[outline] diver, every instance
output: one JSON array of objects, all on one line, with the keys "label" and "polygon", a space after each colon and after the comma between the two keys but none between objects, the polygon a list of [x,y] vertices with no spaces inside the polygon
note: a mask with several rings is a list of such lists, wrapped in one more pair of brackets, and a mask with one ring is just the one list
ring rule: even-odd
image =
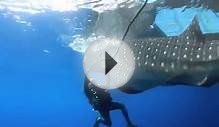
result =
[{"label": "diver", "polygon": [[96,120],[93,127],[99,127],[100,124],[103,124],[109,127],[113,126],[112,125],[112,122],[110,116],[110,111],[114,110],[118,110],[118,109],[122,111],[122,113],[126,120],[128,125],[127,127],[136,127],[131,121],[128,115],[128,113],[126,107],[122,104],[117,102],[113,102],[110,93],[106,90],[102,89],[94,85],[86,78],[84,84],[84,92],[89,101],[89,102],[92,106],[94,110],[99,112],[100,114],[100,115]]}]

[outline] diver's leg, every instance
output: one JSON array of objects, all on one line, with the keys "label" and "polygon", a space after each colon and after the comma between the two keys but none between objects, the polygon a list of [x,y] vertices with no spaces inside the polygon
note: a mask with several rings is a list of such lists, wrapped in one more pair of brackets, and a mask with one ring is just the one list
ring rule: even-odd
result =
[{"label": "diver's leg", "polygon": [[99,127],[100,124],[103,124],[109,127],[113,126],[112,125],[111,119],[110,116],[109,111],[105,110],[107,111],[104,111],[100,112],[101,116],[102,117],[98,117],[95,122],[94,127]]},{"label": "diver's leg", "polygon": [[97,117],[96,121],[95,122],[93,127],[99,127],[100,123],[101,123],[102,119],[101,117]]},{"label": "diver's leg", "polygon": [[111,106],[111,110],[115,110],[119,109],[123,112],[122,113],[126,120],[128,124],[128,126],[133,127],[134,127],[134,126],[131,121],[129,117],[128,112],[126,108],[123,104],[116,102],[112,102]]}]

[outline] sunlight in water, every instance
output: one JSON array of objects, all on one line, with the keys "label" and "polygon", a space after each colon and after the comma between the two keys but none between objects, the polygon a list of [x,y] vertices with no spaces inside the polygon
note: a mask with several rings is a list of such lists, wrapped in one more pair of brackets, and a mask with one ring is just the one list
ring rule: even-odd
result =
[{"label": "sunlight in water", "polygon": [[44,12],[47,10],[54,11],[66,11],[75,10],[77,9],[77,5],[84,2],[86,0],[78,0],[73,2],[70,0],[26,0],[22,1],[12,0],[3,0],[5,1],[0,1],[0,9],[6,9],[10,11],[17,12],[25,12],[33,14]]},{"label": "sunlight in water", "polygon": [[[121,7],[125,5],[133,6],[134,4],[145,0],[24,0],[20,1],[14,0],[1,0],[0,3],[0,10],[6,10],[14,12],[24,12],[33,14],[42,13],[48,11],[61,11],[59,12],[67,11],[71,11],[76,10],[80,8],[87,8],[92,9],[98,12],[102,12],[106,10],[112,10],[118,7]],[[156,1],[154,0],[148,0],[151,2]]]}]

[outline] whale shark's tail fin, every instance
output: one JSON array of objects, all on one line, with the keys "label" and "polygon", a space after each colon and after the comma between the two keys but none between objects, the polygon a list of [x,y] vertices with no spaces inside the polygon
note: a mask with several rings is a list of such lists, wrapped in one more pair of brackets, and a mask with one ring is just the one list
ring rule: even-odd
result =
[{"label": "whale shark's tail fin", "polygon": [[189,40],[196,40],[198,42],[205,42],[206,40],[205,36],[203,34],[199,25],[198,17],[196,15],[193,20],[192,21],[192,22],[189,26],[180,36],[181,38],[185,38]]}]

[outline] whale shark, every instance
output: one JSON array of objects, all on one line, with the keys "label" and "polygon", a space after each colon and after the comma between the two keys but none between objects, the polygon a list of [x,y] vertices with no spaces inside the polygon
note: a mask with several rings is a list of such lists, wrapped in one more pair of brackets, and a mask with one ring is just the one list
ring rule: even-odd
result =
[{"label": "whale shark", "polygon": [[130,47],[133,51],[135,57],[136,65],[135,71],[131,79],[127,84],[120,88],[121,91],[128,93],[138,93],[158,86],[175,85],[184,85],[200,87],[209,87],[216,84],[219,80],[219,40],[214,40],[206,38],[209,36],[203,34],[200,28],[197,15],[195,16],[192,22],[188,28],[179,36],[167,37],[146,38],[142,39],[124,40]]},{"label": "whale shark", "polygon": [[[122,37],[128,25],[133,18],[136,14],[136,13],[142,5],[143,4],[138,4],[136,3],[135,5],[130,7],[128,6],[120,7],[113,10],[103,11],[105,12],[99,13],[98,12],[98,17],[93,29],[93,33],[98,36],[103,36],[107,38],[118,38],[118,39]],[[127,36],[128,39],[134,39],[145,37],[162,37],[166,36],[164,32],[160,30],[160,28],[155,24],[154,24],[158,11],[156,7],[153,3],[148,3],[144,9],[141,12],[135,21],[132,25]]]}]

